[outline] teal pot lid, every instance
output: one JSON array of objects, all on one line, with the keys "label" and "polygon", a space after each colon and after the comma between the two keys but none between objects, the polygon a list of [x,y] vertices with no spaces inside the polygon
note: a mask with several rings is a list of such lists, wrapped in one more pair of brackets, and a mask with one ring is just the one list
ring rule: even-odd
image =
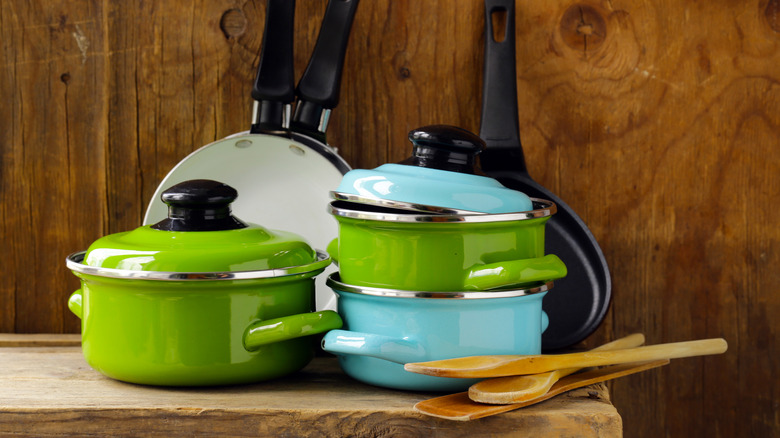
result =
[{"label": "teal pot lid", "polygon": [[270,270],[306,265],[318,262],[318,254],[301,236],[290,232],[267,229],[259,225],[246,223],[232,216],[230,205],[238,196],[236,190],[225,184],[210,180],[190,180],[175,185],[163,192],[162,199],[169,207],[168,218],[154,224],[102,237],[89,246],[82,263],[87,266],[134,271],[182,272],[224,272]]},{"label": "teal pot lid", "polygon": [[525,193],[507,188],[495,179],[482,175],[476,165],[478,155],[485,147],[484,141],[474,134],[461,128],[445,125],[432,125],[413,130],[409,134],[409,139],[413,144],[413,156],[398,164],[385,164],[373,169],[356,169],[348,172],[332,195],[334,199],[413,211],[447,214],[512,213],[532,210],[532,202]]}]

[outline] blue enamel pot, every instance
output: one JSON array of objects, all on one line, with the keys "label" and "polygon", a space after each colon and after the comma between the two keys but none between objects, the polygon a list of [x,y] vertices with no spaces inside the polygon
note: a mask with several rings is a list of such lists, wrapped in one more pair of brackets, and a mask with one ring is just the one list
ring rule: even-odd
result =
[{"label": "blue enamel pot", "polygon": [[422,292],[353,286],[342,283],[337,274],[332,274],[327,282],[337,295],[338,311],[344,322],[344,329],[328,331],[321,344],[324,350],[336,355],[344,372],[355,379],[368,384],[397,389],[423,391],[462,391],[481,379],[468,379],[427,376],[405,371],[402,364],[477,355],[512,354],[541,354],[541,336],[548,324],[548,317],[542,309],[542,299],[552,287],[552,282],[538,284],[534,287],[486,292]]}]

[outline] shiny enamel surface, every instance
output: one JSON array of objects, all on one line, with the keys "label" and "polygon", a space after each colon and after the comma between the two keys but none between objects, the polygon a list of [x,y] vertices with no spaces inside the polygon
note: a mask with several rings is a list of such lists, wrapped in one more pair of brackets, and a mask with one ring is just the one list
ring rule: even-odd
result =
[{"label": "shiny enamel surface", "polygon": [[324,332],[341,326],[341,318],[333,311],[314,312],[314,272],[271,279],[186,282],[107,278],[74,272],[81,280],[81,288],[71,296],[69,307],[81,320],[83,353],[91,367],[110,377],[127,382],[154,385],[189,386],[233,384],[261,381],[289,374],[302,368],[313,358],[315,345],[310,335]]},{"label": "shiny enamel surface", "polygon": [[489,213],[506,213],[532,210],[530,198],[524,193],[506,188],[496,180],[488,177],[436,169],[398,164],[385,164],[373,169],[357,169],[347,172],[336,190],[340,193],[358,196],[369,199],[394,201],[402,203],[432,206],[437,209],[447,209]]},{"label": "shiny enamel surface", "polygon": [[[339,238],[328,247],[328,251],[338,262],[341,279],[347,284],[381,288],[430,291],[484,290],[558,279],[567,274],[566,268],[557,256],[544,254],[545,224],[554,209],[540,202],[537,210],[508,219],[504,215],[474,215],[466,217],[488,219],[477,222],[447,221],[437,222],[395,221],[378,212],[379,217],[364,217],[333,213],[339,224]],[[343,214],[344,208],[333,207]],[[503,220],[490,220],[492,216]],[[428,215],[434,219],[440,216]]]},{"label": "shiny enamel surface", "polygon": [[317,253],[300,237],[294,233],[267,229],[255,224],[243,229],[220,231],[194,232],[161,231],[153,229],[149,226],[142,226],[131,231],[112,234],[98,239],[88,249],[83,264],[95,267],[140,271],[185,272],[212,272],[265,270],[309,264],[317,260]]},{"label": "shiny enamel surface", "polygon": [[399,389],[430,391],[462,391],[478,380],[472,379],[455,379],[427,376],[408,372],[403,369],[403,363],[476,355],[499,354],[539,354],[541,350],[541,335],[549,322],[542,309],[542,300],[547,292],[512,297],[473,299],[403,298],[388,296],[379,296],[340,291],[337,283],[331,283],[337,295],[339,313],[344,320],[344,329],[329,331],[323,339],[323,349],[337,355],[342,369],[353,378],[368,384]]}]

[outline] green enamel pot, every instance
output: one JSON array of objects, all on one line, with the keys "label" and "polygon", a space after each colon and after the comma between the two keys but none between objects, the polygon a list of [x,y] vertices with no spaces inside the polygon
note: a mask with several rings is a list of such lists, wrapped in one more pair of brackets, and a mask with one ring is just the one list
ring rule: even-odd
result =
[{"label": "green enamel pot", "polygon": [[328,246],[328,253],[338,262],[341,281],[347,284],[358,286],[425,291],[472,291],[510,288],[563,278],[567,273],[566,266],[555,254],[544,254],[545,224],[555,212],[555,204],[546,200],[532,199],[534,210],[516,213],[488,214],[416,214],[337,200],[330,204],[329,211],[339,223],[339,237]]},{"label": "green enamel pot", "polygon": [[313,249],[297,235],[242,222],[231,215],[229,204],[238,196],[232,188],[213,181],[197,180],[180,183],[165,192],[162,200],[169,205],[169,217],[157,224],[103,237],[91,245],[88,250],[70,255],[65,263],[81,281],[81,288],[71,295],[68,306],[81,320],[83,354],[91,367],[110,377],[132,383],[172,386],[195,386],[249,383],[280,377],[302,369],[314,356],[319,338],[314,335],[342,327],[341,317],[334,311],[314,312],[314,278],[332,262],[327,254]]}]

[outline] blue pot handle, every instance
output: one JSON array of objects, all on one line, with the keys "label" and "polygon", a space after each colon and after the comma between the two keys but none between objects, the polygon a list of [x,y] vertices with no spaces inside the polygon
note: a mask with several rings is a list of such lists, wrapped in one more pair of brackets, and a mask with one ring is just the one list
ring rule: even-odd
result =
[{"label": "blue pot handle", "polygon": [[542,310],[541,315],[541,332],[539,333],[544,333],[544,331],[548,328],[549,324],[549,318],[546,312]]},{"label": "blue pot handle", "polygon": [[424,347],[414,340],[396,338],[388,336],[343,330],[331,330],[324,337],[322,341],[323,350],[339,355],[346,355],[369,356],[402,364],[427,360]]}]

